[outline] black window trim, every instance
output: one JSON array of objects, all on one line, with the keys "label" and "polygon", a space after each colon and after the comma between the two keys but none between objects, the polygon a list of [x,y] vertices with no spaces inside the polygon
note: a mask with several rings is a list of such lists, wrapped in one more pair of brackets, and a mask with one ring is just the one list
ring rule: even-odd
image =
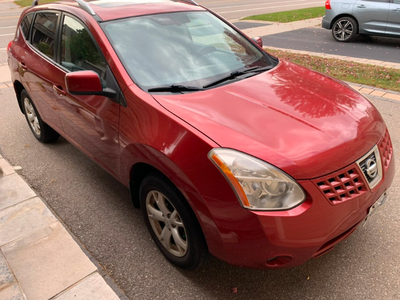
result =
[{"label": "black window trim", "polygon": [[58,50],[56,54],[57,59],[55,62],[57,66],[67,73],[73,72],[61,65],[61,51],[62,35],[63,23],[66,16],[71,18],[78,22],[84,27],[85,27],[89,35],[92,39],[97,49],[100,53],[106,63],[106,87],[110,88],[116,91],[117,95],[114,99],[109,97],[110,100],[115,102],[119,104],[124,107],[127,107],[127,103],[124,97],[120,87],[110,67],[108,62],[103,53],[97,41],[94,37],[90,29],[86,26],[84,22],[76,16],[72,14],[67,12],[61,11],[61,15],[59,20],[57,34],[57,45]]},{"label": "black window trim", "polygon": [[[35,18],[36,15],[35,12],[30,12],[26,14],[25,14],[21,21],[19,25],[19,29],[21,32],[24,39],[29,42],[32,30],[33,25]],[[30,15],[32,15],[32,20],[29,26],[28,33],[26,37],[25,36],[22,29],[22,24],[23,20],[29,16]]]},{"label": "black window trim", "polygon": [[[43,10],[36,10],[36,11],[27,13],[24,18],[29,14],[33,14],[33,18],[30,25],[28,37],[26,38],[22,32],[21,23],[19,25],[19,30],[21,33],[29,48],[43,58],[53,64],[58,68],[67,73],[72,72],[61,65],[61,56],[62,24],[65,14],[76,20],[83,25],[87,29],[90,36],[93,40],[97,49],[99,50],[106,63],[107,74],[106,79],[107,86],[110,85],[110,88],[116,89],[117,97],[114,99],[108,98],[126,108],[127,103],[111,69],[105,57],[92,33],[82,20],[81,20],[72,14],[63,11],[51,9],[47,9]],[[58,14],[58,18],[56,23],[56,27],[54,43],[55,43],[54,50],[54,54],[52,58],[51,58],[43,53],[33,45],[32,38],[32,34],[33,28],[36,18],[39,13],[51,13]]]},{"label": "black window trim", "polygon": [[[61,11],[55,10],[38,10],[40,11],[35,11],[31,26],[30,25],[30,30],[28,43],[33,50],[46,59],[51,61],[52,62],[57,63],[55,57],[56,55],[57,57],[58,49],[58,30],[60,23]],[[33,29],[37,16],[40,13],[53,13],[58,14],[58,18],[56,24],[56,28],[54,42],[54,54],[52,58],[51,58],[43,53],[33,45],[32,37],[32,33]]]},{"label": "black window trim", "polygon": [[103,58],[106,63],[108,68],[108,63],[96,40],[93,35],[89,28],[85,24],[82,20],[78,18],[74,15],[70,13],[65,12],[61,12],[61,16],[58,29],[57,36],[57,42],[59,49],[56,54],[57,57],[56,62],[61,68],[67,72],[72,72],[61,65],[61,51],[62,35],[63,23],[66,16],[67,16],[73,19],[82,25],[87,31],[89,35],[92,39],[95,45],[95,46]]}]

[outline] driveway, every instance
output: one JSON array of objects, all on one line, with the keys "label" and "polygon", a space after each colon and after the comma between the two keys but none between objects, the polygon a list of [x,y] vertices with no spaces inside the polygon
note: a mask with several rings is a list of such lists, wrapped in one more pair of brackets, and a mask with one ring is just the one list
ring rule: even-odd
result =
[{"label": "driveway", "polygon": [[396,63],[400,63],[400,38],[374,37],[370,37],[358,36],[354,42],[350,43],[341,43],[334,41],[331,35],[331,31],[318,27],[313,27],[281,33],[263,36],[264,45],[273,47],[322,53],[359,58],[377,60]]}]

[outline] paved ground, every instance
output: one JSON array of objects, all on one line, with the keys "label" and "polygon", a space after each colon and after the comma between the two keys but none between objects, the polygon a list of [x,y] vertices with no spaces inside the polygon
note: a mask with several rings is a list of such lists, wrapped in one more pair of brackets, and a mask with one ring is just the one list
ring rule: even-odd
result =
[{"label": "paved ground", "polygon": [[324,5],[324,1],[318,0],[257,0],[197,0],[196,2],[216,12],[229,20],[236,19],[249,16],[254,15],[277,12],[280,11],[293,10],[302,8],[322,6]]},{"label": "paved ground", "polygon": [[[123,294],[106,274],[92,262],[88,256],[63,225],[40,198],[0,154],[0,293],[0,299],[21,300],[25,299],[32,300],[52,299],[56,300],[79,299],[83,300],[92,299],[116,300],[120,298],[117,294],[123,298]],[[113,286],[117,293],[110,288],[105,279]]]},{"label": "paved ground", "polygon": [[333,54],[361,59],[369,59],[373,58],[380,61],[399,63],[400,51],[400,38],[374,37],[368,37],[358,36],[354,42],[350,43],[340,43],[335,41],[332,37],[330,31],[317,26],[315,27],[298,29],[288,32],[269,35],[263,39],[266,45],[274,47],[312,52],[329,54]]}]

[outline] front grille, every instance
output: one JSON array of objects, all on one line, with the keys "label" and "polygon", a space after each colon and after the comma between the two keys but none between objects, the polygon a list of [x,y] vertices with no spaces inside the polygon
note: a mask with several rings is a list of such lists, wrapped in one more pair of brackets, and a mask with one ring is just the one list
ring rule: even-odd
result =
[{"label": "front grille", "polygon": [[379,168],[375,167],[376,171],[374,173],[373,171],[371,175],[370,176],[367,170],[368,170],[368,165],[367,165],[369,161],[373,161],[376,167],[376,165],[377,159],[375,153],[376,152],[372,152],[360,162],[359,165],[366,178],[368,182],[368,183],[372,184],[371,183],[375,178],[378,174],[378,169]]},{"label": "front grille", "polygon": [[[386,129],[385,135],[379,144],[376,146],[368,153],[355,163],[346,168],[333,173],[321,178],[313,180],[313,182],[325,196],[329,200],[334,204],[340,203],[347,200],[353,199],[367,192],[368,185],[372,189],[379,183],[382,178],[382,173],[388,169],[393,155],[393,147],[388,130]],[[375,169],[374,163],[376,163],[376,167]]]},{"label": "front grille", "polygon": [[353,199],[361,195],[367,191],[366,186],[358,169],[355,164],[351,165],[351,166],[326,176],[322,178],[319,178],[313,181],[316,185],[324,194],[326,198],[335,204],[348,200]]},{"label": "front grille", "polygon": [[367,181],[370,188],[371,189],[375,188],[381,180],[383,176],[383,170],[381,161],[381,157],[377,145],[375,145],[367,154],[357,161],[357,163],[362,171],[362,173]]},{"label": "front grille", "polygon": [[385,135],[383,139],[380,143],[379,145],[379,149],[381,156],[382,160],[382,164],[385,170],[386,171],[391,161],[393,152],[393,148],[388,130],[387,129]]}]

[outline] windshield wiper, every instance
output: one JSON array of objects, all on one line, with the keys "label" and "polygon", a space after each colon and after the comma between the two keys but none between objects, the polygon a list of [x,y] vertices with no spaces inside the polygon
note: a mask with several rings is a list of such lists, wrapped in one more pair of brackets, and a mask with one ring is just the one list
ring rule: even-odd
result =
[{"label": "windshield wiper", "polygon": [[242,75],[249,73],[257,73],[269,70],[273,67],[267,66],[269,67],[260,67],[256,66],[256,67],[249,68],[245,68],[240,70],[235,71],[231,73],[227,76],[221,78],[202,87],[205,88],[206,88],[214,86],[226,81],[234,79]]},{"label": "windshield wiper", "polygon": [[148,92],[171,92],[173,93],[187,91],[198,91],[203,89],[201,88],[192,86],[176,85],[172,85],[168,86],[162,86],[148,89]]}]

